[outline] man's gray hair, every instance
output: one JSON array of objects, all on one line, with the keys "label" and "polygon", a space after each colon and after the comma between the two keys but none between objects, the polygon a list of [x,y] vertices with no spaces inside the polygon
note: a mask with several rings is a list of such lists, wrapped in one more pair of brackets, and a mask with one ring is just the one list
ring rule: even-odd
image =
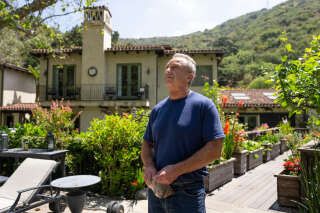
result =
[{"label": "man's gray hair", "polygon": [[188,69],[188,72],[193,73],[195,76],[196,74],[196,63],[193,58],[192,58],[188,55],[180,53],[175,53],[173,56],[173,58],[183,58],[185,59],[187,63],[186,65]]}]

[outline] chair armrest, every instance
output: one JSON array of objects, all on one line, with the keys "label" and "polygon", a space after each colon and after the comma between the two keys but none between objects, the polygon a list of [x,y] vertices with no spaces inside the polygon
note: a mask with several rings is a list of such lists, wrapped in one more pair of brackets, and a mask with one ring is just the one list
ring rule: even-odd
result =
[{"label": "chair armrest", "polygon": [[41,186],[28,188],[21,190],[17,191],[18,195],[19,194],[29,191],[37,189],[39,189],[51,187],[51,185],[43,185]]},{"label": "chair armrest", "polygon": [[48,188],[50,187],[51,195],[52,193],[52,186],[48,185],[43,185],[41,186],[28,188],[21,190],[17,191],[18,195],[13,205],[12,205],[8,211],[9,212],[14,212],[14,210],[19,202],[20,198],[22,193],[33,190],[37,189]]}]

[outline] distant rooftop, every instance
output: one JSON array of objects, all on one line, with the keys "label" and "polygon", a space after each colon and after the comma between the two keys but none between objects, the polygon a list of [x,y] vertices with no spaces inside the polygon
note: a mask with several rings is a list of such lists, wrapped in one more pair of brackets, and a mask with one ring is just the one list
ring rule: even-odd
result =
[{"label": "distant rooftop", "polygon": [[281,106],[277,103],[274,103],[276,90],[270,89],[222,89],[218,91],[220,92],[220,94],[228,97],[228,99],[225,107],[237,107],[238,103],[240,100],[244,103],[242,107],[246,108],[247,107],[263,107],[278,108]]},{"label": "distant rooftop", "polygon": [[9,69],[18,71],[23,72],[28,74],[32,74],[28,69],[15,65],[7,63],[0,63],[0,67],[7,68]]}]

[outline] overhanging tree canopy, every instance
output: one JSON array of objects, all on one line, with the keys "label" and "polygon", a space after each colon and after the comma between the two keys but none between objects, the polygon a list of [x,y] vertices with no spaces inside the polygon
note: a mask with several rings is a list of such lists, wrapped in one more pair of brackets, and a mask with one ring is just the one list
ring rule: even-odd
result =
[{"label": "overhanging tree canopy", "polygon": [[[54,17],[66,15],[80,11],[85,7],[91,6],[93,2],[95,2],[98,0],[32,0],[0,0],[0,29],[7,27],[17,29],[32,34],[33,32],[32,28],[40,25],[46,20]],[[61,10],[53,14],[48,15],[44,15],[44,10],[58,4],[61,6]]]},{"label": "overhanging tree canopy", "polygon": [[[313,112],[311,118],[312,124],[320,125],[320,118],[319,120],[320,112],[320,36],[314,36],[309,48],[306,48],[304,56],[296,60],[288,60],[288,56],[284,56],[282,59],[282,63],[276,67],[276,74],[274,79],[276,82],[276,88],[278,92],[278,96],[277,101],[284,107],[288,108],[291,113],[300,113],[303,111]],[[290,44],[286,44],[286,49],[288,53],[293,52]],[[282,38],[283,42],[287,42],[286,38]]]}]

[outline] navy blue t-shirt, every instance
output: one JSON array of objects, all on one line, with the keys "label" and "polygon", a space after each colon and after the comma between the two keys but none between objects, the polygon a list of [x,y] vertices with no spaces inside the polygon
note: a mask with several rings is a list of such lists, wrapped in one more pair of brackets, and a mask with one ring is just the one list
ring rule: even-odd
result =
[{"label": "navy blue t-shirt", "polygon": [[[144,136],[144,140],[154,144],[156,170],[159,170],[168,165],[177,163],[188,158],[204,146],[206,142],[225,137],[220,122],[218,112],[214,103],[203,95],[195,92],[192,92],[182,99],[172,100],[168,97],[154,107],[150,114],[149,121]],[[184,174],[179,177],[177,181],[193,181],[202,180],[203,176],[207,174],[206,168],[204,167],[193,172]]]}]

